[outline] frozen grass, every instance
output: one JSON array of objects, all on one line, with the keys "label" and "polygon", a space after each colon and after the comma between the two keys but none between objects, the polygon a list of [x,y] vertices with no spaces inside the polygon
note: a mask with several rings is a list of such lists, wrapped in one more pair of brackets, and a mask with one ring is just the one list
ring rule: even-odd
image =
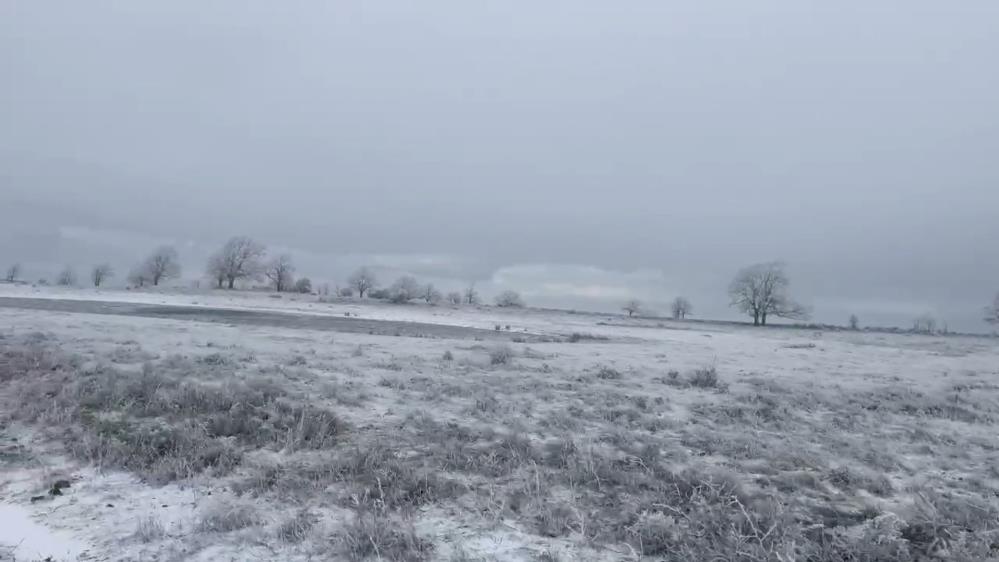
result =
[{"label": "frozen grass", "polygon": [[256,525],[260,522],[260,516],[254,507],[245,503],[232,503],[224,501],[217,501],[208,506],[200,516],[197,527],[199,531],[209,533],[228,533]]},{"label": "frozen grass", "polygon": [[[222,343],[189,355],[144,351],[139,343],[128,343],[128,354],[84,349],[80,357],[60,350],[61,338],[36,334],[0,338],[0,378],[4,420],[43,429],[84,462],[132,471],[152,485],[208,486],[232,492],[203,506],[190,526],[206,541],[222,541],[260,530],[285,549],[275,557],[292,559],[291,552],[351,560],[508,560],[530,551],[536,559],[731,560],[741,562],[913,562],[938,558],[968,561],[994,560],[999,544],[999,451],[994,442],[999,414],[999,386],[985,376],[951,376],[934,388],[886,378],[846,387],[830,377],[798,378],[787,368],[746,372],[722,361],[700,369],[711,356],[676,364],[650,356],[628,361],[643,348],[623,344],[551,343],[522,351],[467,342],[398,338],[346,340],[335,349],[306,353],[312,342],[250,354]],[[140,543],[157,544],[165,535],[140,519],[134,535]],[[516,547],[506,554],[485,549],[494,536]],[[458,528],[464,539],[460,548],[440,541]],[[801,353],[821,353],[817,347],[797,347]]]},{"label": "frozen grass", "polygon": [[146,543],[150,543],[158,541],[165,537],[166,533],[163,523],[157,518],[153,516],[144,516],[139,518],[134,535],[137,540]]}]

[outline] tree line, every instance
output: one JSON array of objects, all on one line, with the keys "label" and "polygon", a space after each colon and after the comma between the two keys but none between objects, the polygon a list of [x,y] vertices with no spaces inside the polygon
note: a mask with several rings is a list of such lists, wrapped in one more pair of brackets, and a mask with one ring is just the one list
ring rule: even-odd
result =
[{"label": "tree line", "polygon": [[[309,277],[295,277],[296,268],[290,254],[281,254],[267,259],[267,247],[248,236],[237,236],[230,239],[208,258],[205,272],[218,289],[234,289],[237,283],[265,279],[276,292],[312,293],[313,287]],[[776,261],[751,265],[738,271],[728,287],[730,306],[751,318],[754,326],[766,326],[772,317],[797,320],[808,320],[811,311],[790,296],[790,279],[782,262]],[[368,267],[361,267],[348,278],[346,287],[335,289],[335,296],[384,299],[398,304],[420,299],[429,304],[445,302],[455,305],[464,304],[473,305],[482,303],[475,284],[471,283],[462,291],[441,292],[431,283],[422,284],[414,277],[407,275],[400,277],[387,287],[382,287],[374,271]],[[171,246],[159,246],[128,272],[127,282],[134,287],[158,286],[165,281],[181,277],[181,267],[178,252]],[[110,264],[100,263],[91,268],[89,280],[95,287],[100,287],[116,275]],[[670,304],[671,317],[682,321],[694,312],[690,299],[678,296]],[[520,294],[514,291],[504,291],[495,297],[495,305],[502,307],[522,307],[526,304]],[[936,321],[932,316],[922,315],[914,321],[913,332],[937,333]],[[984,321],[999,327],[999,292],[992,304],[984,308]],[[56,285],[76,286],[77,278],[73,268],[65,267],[55,278]],[[630,318],[643,312],[643,304],[638,299],[630,299],[621,308]],[[22,266],[16,262],[7,269],[3,280],[9,283],[20,282]],[[859,318],[852,314],[847,322],[851,329],[859,329]]]}]

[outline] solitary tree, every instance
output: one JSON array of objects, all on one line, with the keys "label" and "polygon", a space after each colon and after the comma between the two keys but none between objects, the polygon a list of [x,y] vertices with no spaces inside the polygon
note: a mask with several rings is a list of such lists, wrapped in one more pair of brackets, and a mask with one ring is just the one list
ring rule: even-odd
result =
[{"label": "solitary tree", "polygon": [[730,285],[729,290],[732,305],[752,317],[755,326],[766,325],[768,316],[774,316],[791,319],[806,319],[810,316],[807,308],[791,299],[788,293],[790,281],[784,270],[784,265],[779,262],[770,262],[746,267],[740,271]]},{"label": "solitary tree", "polygon": [[927,313],[916,318],[913,323],[913,331],[919,333],[932,334],[936,332],[937,326],[937,321],[931,314]]},{"label": "solitary tree", "polygon": [[432,283],[428,283],[423,287],[421,297],[427,304],[435,304],[440,302],[443,297],[440,291],[437,290]]},{"label": "solitary tree", "polygon": [[411,276],[403,276],[396,280],[389,289],[389,297],[392,302],[399,304],[406,303],[421,295],[421,287],[417,280]]},{"label": "solitary tree", "polygon": [[134,268],[129,272],[127,280],[129,284],[139,288],[143,287],[150,282],[148,271],[144,263],[143,264]]},{"label": "solitary tree", "polygon": [[295,269],[291,256],[287,254],[283,254],[270,260],[264,267],[264,274],[271,282],[277,292],[281,292],[289,290],[292,286]]},{"label": "solitary tree", "polygon": [[501,307],[524,307],[525,304],[520,294],[515,291],[508,290],[499,294],[495,299],[496,306]]},{"label": "solitary tree", "polygon": [[352,287],[357,290],[359,298],[363,298],[368,291],[376,287],[378,283],[374,272],[367,267],[362,267],[353,274],[348,280],[348,284]]},{"label": "solitary tree", "polygon": [[984,319],[987,323],[995,325],[999,325],[999,293],[997,293],[993,302],[993,304],[985,308],[985,315]]},{"label": "solitary tree", "polygon": [[266,252],[265,246],[246,236],[238,236],[232,238],[215,254],[210,259],[208,265],[209,274],[219,282],[220,289],[224,280],[229,289],[233,289],[237,280],[257,278],[261,270],[261,265],[260,261]]},{"label": "solitary tree", "polygon": [[853,331],[859,330],[859,319],[856,314],[851,314],[849,318],[849,326],[850,330],[855,330]]},{"label": "solitary tree", "polygon": [[478,293],[475,288],[475,282],[469,284],[464,293],[464,302],[469,305],[474,305],[479,303],[480,301]]},{"label": "solitary tree", "polygon": [[5,280],[9,283],[14,283],[18,278],[20,274],[21,270],[21,265],[18,263],[13,263],[8,269],[5,276]]},{"label": "solitary tree", "polygon": [[113,270],[110,264],[105,263],[103,264],[99,264],[94,266],[91,272],[91,279],[95,287],[99,287],[108,279],[113,276]]},{"label": "solitary tree", "polygon": [[672,318],[679,320],[685,319],[687,315],[691,314],[693,310],[691,302],[686,297],[676,297],[671,304]]},{"label": "solitary tree", "polygon": [[462,293],[458,291],[452,291],[447,294],[447,300],[450,304],[454,305],[458,305],[462,304],[463,300]]},{"label": "solitary tree", "polygon": [[56,279],[56,284],[62,286],[72,286],[76,285],[76,275],[74,271],[71,267],[67,266],[58,275]]},{"label": "solitary tree", "polygon": [[145,270],[145,276],[152,285],[157,286],[161,282],[169,279],[178,277],[180,274],[180,269],[179,258],[176,249],[170,246],[161,246],[153,251],[147,258],[141,267]]},{"label": "solitary tree", "polygon": [[629,317],[631,317],[640,312],[642,308],[642,304],[639,300],[635,299],[631,299],[622,306],[622,310],[628,313]]}]

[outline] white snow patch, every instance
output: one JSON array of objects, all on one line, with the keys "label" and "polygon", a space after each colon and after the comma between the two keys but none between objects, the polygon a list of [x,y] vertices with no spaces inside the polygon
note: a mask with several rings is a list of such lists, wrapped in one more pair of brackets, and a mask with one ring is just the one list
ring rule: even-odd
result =
[{"label": "white snow patch", "polygon": [[44,559],[56,561],[68,561],[79,560],[88,549],[88,545],[76,539],[66,532],[50,529],[33,521],[28,510],[15,505],[0,504],[0,552],[15,559]]}]

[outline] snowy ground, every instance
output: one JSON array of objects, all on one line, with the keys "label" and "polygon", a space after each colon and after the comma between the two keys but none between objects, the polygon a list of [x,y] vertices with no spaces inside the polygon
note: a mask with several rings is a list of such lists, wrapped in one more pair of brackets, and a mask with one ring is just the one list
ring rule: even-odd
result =
[{"label": "snowy ground", "polygon": [[614,560],[624,559],[831,560],[855,559],[906,560],[930,555],[982,561],[999,553],[999,342],[989,339],[807,331],[648,321],[588,314],[318,301],[315,297],[230,292],[163,293],[0,286],[0,295],[214,307],[443,324],[551,336],[552,342],[505,344],[468,338],[400,337],[161,319],[0,308],[0,560],[295,560],[380,558],[386,560]]}]

